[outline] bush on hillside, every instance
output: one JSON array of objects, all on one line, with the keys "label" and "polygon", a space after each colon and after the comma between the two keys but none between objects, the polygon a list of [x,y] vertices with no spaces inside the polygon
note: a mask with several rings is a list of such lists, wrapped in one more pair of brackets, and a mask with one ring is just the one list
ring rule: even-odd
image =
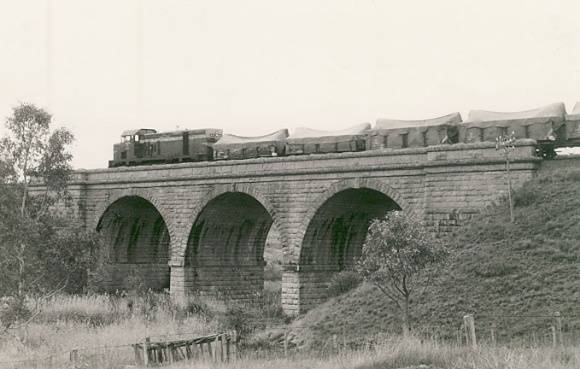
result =
[{"label": "bush on hillside", "polygon": [[362,279],[360,275],[354,271],[350,271],[342,271],[334,275],[331,280],[327,288],[327,297],[333,297],[338,296],[350,291],[359,286],[362,281]]},{"label": "bush on hillside", "polygon": [[529,185],[524,185],[523,187],[513,192],[513,196],[514,206],[517,207],[523,207],[531,205],[535,203],[540,195],[540,190]]}]

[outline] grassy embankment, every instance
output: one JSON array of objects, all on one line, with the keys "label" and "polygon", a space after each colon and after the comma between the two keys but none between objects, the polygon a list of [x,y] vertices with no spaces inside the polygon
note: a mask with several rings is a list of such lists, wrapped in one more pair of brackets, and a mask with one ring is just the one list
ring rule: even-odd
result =
[{"label": "grassy embankment", "polygon": [[[490,207],[452,238],[452,257],[447,265],[439,266],[432,284],[413,298],[413,313],[416,329],[431,334],[455,338],[461,326],[463,314],[475,314],[477,329],[482,339],[489,339],[491,324],[496,323],[498,340],[506,342],[516,339],[527,341],[551,340],[550,324],[554,321],[549,316],[558,310],[564,317],[564,332],[570,340],[580,341],[580,169],[543,172],[515,193],[515,224],[510,224],[507,203],[503,202]],[[392,303],[373,286],[363,285],[349,293],[333,298],[296,321],[295,325],[311,327],[307,341],[317,344],[336,334],[347,332],[349,339],[354,340],[380,332],[399,332],[397,313]]]}]

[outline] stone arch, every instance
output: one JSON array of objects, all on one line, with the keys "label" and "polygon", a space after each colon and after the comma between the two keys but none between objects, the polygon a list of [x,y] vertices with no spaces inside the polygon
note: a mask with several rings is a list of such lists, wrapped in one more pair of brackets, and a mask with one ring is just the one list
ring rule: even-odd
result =
[{"label": "stone arch", "polygon": [[232,185],[214,187],[196,207],[195,215],[188,230],[187,243],[183,253],[184,283],[186,291],[210,292],[216,289],[235,298],[245,298],[250,292],[263,289],[264,277],[264,249],[268,233],[276,218],[274,210],[270,202],[251,188]]},{"label": "stone arch", "polygon": [[101,233],[106,253],[104,269],[105,273],[97,277],[96,283],[105,289],[111,290],[122,289],[132,289],[139,285],[143,287],[158,290],[170,287],[170,281],[169,258],[171,237],[165,219],[154,204],[141,196],[130,195],[120,197],[110,203],[99,218],[96,230]]},{"label": "stone arch", "polygon": [[155,208],[162,216],[167,226],[171,240],[174,240],[176,235],[175,228],[173,225],[173,218],[170,211],[163,205],[151,190],[140,188],[130,188],[119,191],[113,191],[107,193],[104,201],[100,201],[93,212],[94,216],[90,218],[88,224],[88,229],[92,230],[96,230],[104,214],[110,206],[119,200],[126,197],[140,197],[152,204]]},{"label": "stone arch", "polygon": [[[264,207],[271,217],[274,225],[277,229],[282,230],[279,218],[276,209],[268,198],[258,191],[250,184],[233,184],[214,185],[200,197],[201,200],[197,202],[190,213],[191,214],[185,222],[183,226],[185,236],[184,236],[179,244],[178,249],[173,252],[174,259],[173,264],[179,266],[183,266],[186,249],[187,249],[188,235],[197,219],[203,210],[211,201],[220,196],[227,193],[232,193],[236,192],[245,194],[255,199]],[[281,239],[282,247],[288,245],[285,236],[281,234]]]},{"label": "stone arch", "polygon": [[[379,192],[390,198],[400,206],[403,211],[407,212],[413,216],[419,216],[418,211],[394,188],[383,181],[371,178],[352,178],[336,182],[323,192],[317,196],[305,214],[301,223],[296,241],[301,243],[298,245],[298,251],[294,256],[299,257],[304,237],[308,227],[318,210],[331,198],[340,192],[349,189],[358,189],[365,188]],[[293,262],[298,262],[298,260],[293,260]]]},{"label": "stone arch", "polygon": [[333,274],[339,271],[351,268],[361,252],[370,220],[384,216],[388,212],[394,210],[402,210],[409,206],[402,196],[388,185],[378,180],[350,179],[335,183],[328,189],[318,196],[311,207],[306,213],[299,233],[300,246],[296,256],[298,278],[300,287],[299,298],[300,311],[305,311],[319,304],[324,298],[327,285]]}]

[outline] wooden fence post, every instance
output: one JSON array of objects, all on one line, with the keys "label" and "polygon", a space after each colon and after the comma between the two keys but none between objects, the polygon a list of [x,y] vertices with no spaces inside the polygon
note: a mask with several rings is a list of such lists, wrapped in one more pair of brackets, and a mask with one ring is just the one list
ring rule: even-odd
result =
[{"label": "wooden fence post", "polygon": [[465,315],[464,318],[465,331],[466,333],[467,344],[471,344],[472,348],[477,348],[477,343],[476,336],[474,319],[473,315]]},{"label": "wooden fence post", "polygon": [[564,342],[563,343],[562,323],[562,318],[560,312],[557,311],[554,313],[555,321],[556,335],[557,343],[562,346],[563,346]]},{"label": "wooden fence post", "polygon": [[149,366],[149,358],[148,354],[150,341],[150,337],[146,337],[144,341],[143,348],[143,364],[145,367]]},{"label": "wooden fence post", "polygon": [[287,357],[288,355],[288,334],[287,329],[285,329],[284,334],[284,340],[283,344],[284,352],[284,356]]},{"label": "wooden fence post", "polygon": [[204,346],[203,342],[197,344],[199,348],[199,357],[202,361],[204,358],[204,351],[203,344]]},{"label": "wooden fence post", "polygon": [[238,350],[238,336],[237,331],[234,330],[233,335],[233,358],[236,359],[239,357]]},{"label": "wooden fence post", "polygon": [[496,329],[497,327],[495,322],[494,321],[491,325],[490,333],[491,335],[491,340],[492,346],[496,346]]},{"label": "wooden fence post", "polygon": [[76,363],[78,362],[78,350],[75,349],[71,351],[69,355],[70,362],[73,363],[73,366],[76,367]]},{"label": "wooden fence post", "polygon": [[216,348],[217,344],[215,345],[212,344],[215,343],[215,337],[213,340],[213,343],[211,339],[208,341],[208,345],[209,349],[211,352],[211,357],[213,362],[216,362]]},{"label": "wooden fence post", "polygon": [[231,336],[232,335],[228,334],[226,336],[226,362],[229,362],[230,360],[231,351],[230,347],[231,341]]}]

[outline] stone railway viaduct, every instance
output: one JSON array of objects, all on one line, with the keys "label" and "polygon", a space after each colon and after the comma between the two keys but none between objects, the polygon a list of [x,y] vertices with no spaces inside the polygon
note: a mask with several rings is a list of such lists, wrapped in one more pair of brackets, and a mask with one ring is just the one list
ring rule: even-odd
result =
[{"label": "stone railway viaduct", "polygon": [[[326,284],[333,273],[349,266],[360,252],[369,221],[397,209],[413,214],[438,233],[448,231],[459,225],[481,209],[506,194],[505,160],[492,143],[480,143],[427,147],[418,149],[380,150],[351,153],[299,156],[117,168],[76,172],[70,188],[72,199],[68,206],[88,229],[97,229],[106,237],[110,262],[105,283],[111,288],[122,288],[130,275],[140,275],[149,287],[156,289],[169,287],[172,295],[180,299],[193,292],[224,291],[240,298],[263,287],[264,245],[271,226],[279,232],[283,253],[282,304],[286,314],[294,315],[305,311],[322,300]],[[534,175],[543,160],[535,157],[534,141],[522,141],[512,154],[512,181],[516,188]]]}]

